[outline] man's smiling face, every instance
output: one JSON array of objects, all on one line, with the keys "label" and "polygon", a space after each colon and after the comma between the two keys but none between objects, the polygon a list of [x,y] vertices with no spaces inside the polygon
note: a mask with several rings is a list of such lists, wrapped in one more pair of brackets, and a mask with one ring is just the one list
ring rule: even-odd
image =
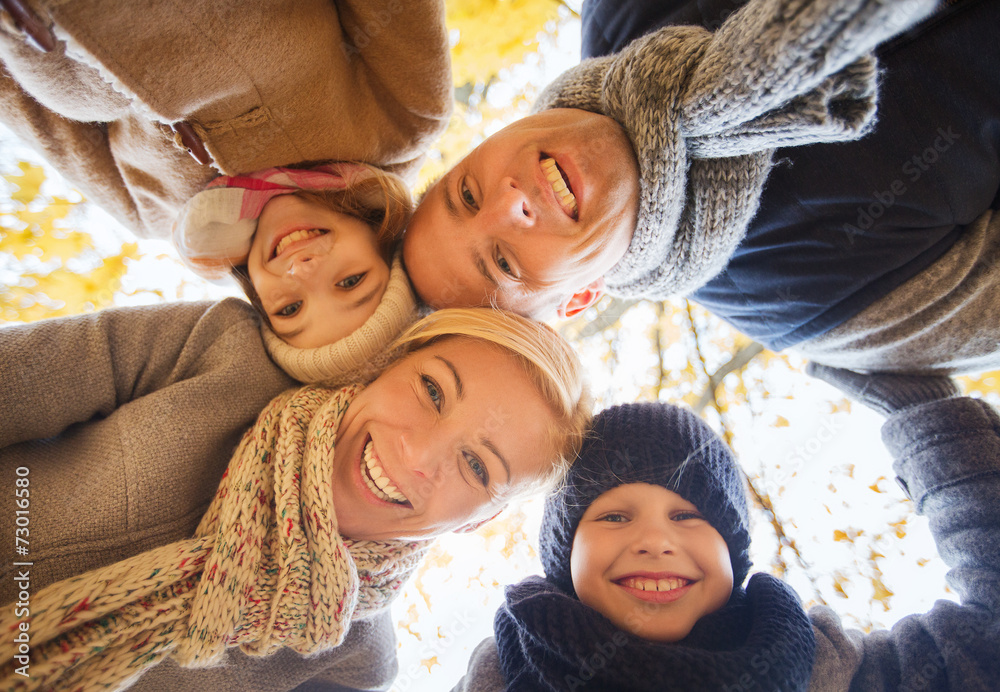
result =
[{"label": "man's smiling face", "polygon": [[555,307],[571,315],[600,296],[589,293],[602,287],[601,277],[624,255],[634,230],[638,212],[638,165],[625,132],[613,119],[578,109],[553,109],[519,120],[483,142],[426,193],[404,236],[403,260],[419,297],[435,308],[494,304],[528,316],[543,316]]}]

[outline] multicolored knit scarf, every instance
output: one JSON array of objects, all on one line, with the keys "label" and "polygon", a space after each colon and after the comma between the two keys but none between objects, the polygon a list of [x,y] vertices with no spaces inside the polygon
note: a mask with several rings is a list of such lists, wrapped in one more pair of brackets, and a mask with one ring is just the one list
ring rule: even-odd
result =
[{"label": "multicolored knit scarf", "polygon": [[192,538],[167,545],[47,587],[32,599],[30,679],[15,675],[12,659],[18,624],[9,608],[0,614],[0,662],[6,689],[122,689],[168,654],[184,667],[209,667],[218,661],[226,648],[238,646],[249,655],[266,656],[285,646],[305,656],[338,646],[346,636],[352,618],[369,615],[387,607],[428,549],[430,541],[356,541],[340,537],[332,497],[331,480],[337,429],[343,414],[359,388],[331,389],[309,386],[276,396],[249,430],[232,458],[215,497]]}]

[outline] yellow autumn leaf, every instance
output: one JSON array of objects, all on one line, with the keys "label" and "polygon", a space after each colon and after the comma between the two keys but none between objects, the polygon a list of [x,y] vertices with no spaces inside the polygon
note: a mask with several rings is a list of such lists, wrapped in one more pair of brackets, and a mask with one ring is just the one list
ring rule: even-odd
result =
[{"label": "yellow autumn leaf", "polygon": [[431,672],[431,668],[436,665],[439,666],[441,665],[438,660],[437,656],[433,656],[421,660],[420,664],[426,667],[429,673]]},{"label": "yellow autumn leaf", "polygon": [[852,538],[845,532],[841,530],[834,530],[833,539],[837,542],[853,542],[853,538]]},{"label": "yellow autumn leaf", "polygon": [[23,161],[19,161],[18,164],[21,174],[6,174],[2,177],[17,188],[9,197],[14,201],[26,205],[39,196],[41,186],[46,177],[43,168]]},{"label": "yellow autumn leaf", "polygon": [[880,578],[876,577],[871,579],[873,587],[873,595],[872,600],[881,603],[885,612],[890,609],[889,600],[894,594],[891,590],[887,588]]},{"label": "yellow autumn leaf", "polygon": [[789,427],[790,423],[789,423],[788,419],[781,415],[777,415],[775,420],[772,424],[772,427],[779,428],[785,427]]}]

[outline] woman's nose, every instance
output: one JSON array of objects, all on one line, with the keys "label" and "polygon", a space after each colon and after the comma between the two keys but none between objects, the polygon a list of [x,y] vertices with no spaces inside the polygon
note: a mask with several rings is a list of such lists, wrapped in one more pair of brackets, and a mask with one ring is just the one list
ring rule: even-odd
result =
[{"label": "woman's nose", "polygon": [[403,465],[416,476],[423,479],[434,479],[438,476],[442,465],[443,455],[441,448],[440,440],[435,440],[434,435],[422,430],[413,430],[399,434],[400,454]]}]

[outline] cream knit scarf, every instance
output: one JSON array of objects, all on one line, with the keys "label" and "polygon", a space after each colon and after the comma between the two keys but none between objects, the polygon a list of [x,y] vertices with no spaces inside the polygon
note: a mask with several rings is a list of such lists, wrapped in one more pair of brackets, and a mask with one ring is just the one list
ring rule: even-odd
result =
[{"label": "cream knit scarf", "polygon": [[275,397],[246,434],[229,465],[215,497],[192,538],[169,544],[47,587],[32,598],[30,679],[14,674],[14,638],[18,624],[9,608],[0,613],[0,660],[4,686],[13,689],[123,689],[145,670],[170,654],[182,666],[205,667],[218,663],[227,647],[239,646],[249,655],[266,656],[285,646],[305,656],[335,647],[343,641],[352,620],[385,609],[428,549],[429,541],[355,541],[339,536],[330,487],[337,427],[357,388],[336,391],[309,385]]},{"label": "cream knit scarf", "polygon": [[534,109],[577,108],[610,116],[624,127],[638,158],[640,199],[637,223],[626,255],[605,275],[608,291],[619,296],[663,298],[696,290],[724,268],[755,214],[776,147],[858,139],[874,124],[876,85],[875,59],[866,54],[878,44],[913,25],[934,9],[937,0],[751,0],[713,33],[696,26],[668,26],[635,40],[618,54],[586,60],[562,75],[542,93]]}]

